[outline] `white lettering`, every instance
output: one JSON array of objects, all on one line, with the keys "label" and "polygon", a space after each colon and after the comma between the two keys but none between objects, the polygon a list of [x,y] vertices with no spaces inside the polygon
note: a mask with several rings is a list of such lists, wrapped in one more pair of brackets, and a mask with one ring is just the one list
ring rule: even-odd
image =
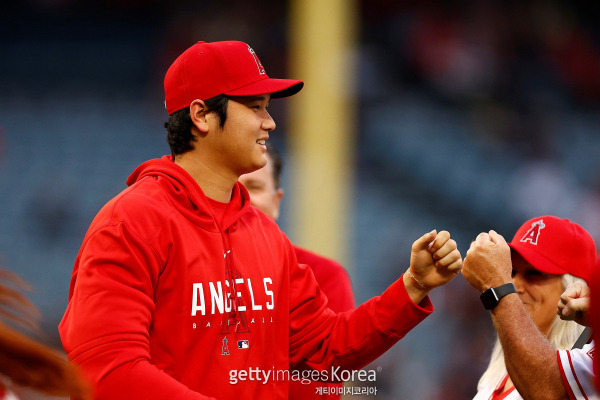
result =
[{"label": "white lettering", "polygon": [[264,380],[263,384],[267,384],[269,380],[271,372],[271,370],[266,370],[268,371],[262,370],[263,375],[264,379]]},{"label": "white lettering", "polygon": [[[204,295],[202,283],[193,283],[193,293],[192,310],[191,315],[196,316],[197,311],[201,311],[201,315],[205,315],[205,308]],[[198,304],[198,299],[200,300],[200,304]]]},{"label": "white lettering", "polygon": [[263,281],[264,288],[265,290],[265,294],[271,298],[271,303],[267,302],[265,307],[269,310],[275,309],[274,308],[274,296],[272,291],[267,288],[267,283],[272,284],[272,282],[271,278],[264,278]]},{"label": "white lettering", "polygon": [[369,370],[367,380],[372,382],[376,381],[376,371],[374,370]]},{"label": "white lettering", "polygon": [[251,381],[255,380],[260,381],[261,381],[261,377],[260,372],[262,371],[258,368],[251,368],[253,367],[249,368],[249,376]]},{"label": "white lettering", "polygon": [[223,313],[224,302],[223,297],[222,287],[220,281],[216,282],[216,284],[218,289],[218,293],[213,283],[214,282],[209,282],[209,286],[211,295],[211,309],[212,314],[215,314],[215,304],[221,314]]},{"label": "white lettering", "polygon": [[352,372],[347,370],[342,370],[340,375],[341,379],[341,380],[345,382],[350,380],[352,375],[351,376]]},{"label": "white lettering", "polygon": [[[225,302],[225,312],[227,312],[227,313],[232,311],[232,300],[230,296],[230,293],[227,293],[227,298]],[[226,280],[225,283],[228,288],[230,287],[230,285],[228,280]]]},{"label": "white lettering", "polygon": [[252,306],[252,309],[253,311],[258,310],[262,310],[262,305],[256,305],[254,299],[253,291],[250,279],[247,279],[248,289],[250,294]]},{"label": "white lettering", "polygon": [[[236,277],[235,282],[236,285],[240,285],[244,284],[244,280],[241,278],[237,278]],[[242,305],[239,305],[237,309],[241,312],[244,311],[246,311],[246,306]],[[240,290],[236,290],[237,292],[237,297],[242,298],[242,294]]]},{"label": "white lettering", "polygon": [[341,379],[338,375],[339,370],[340,372],[341,367],[337,366],[339,367],[334,368],[333,366],[331,372],[332,372],[331,379],[339,382]]},{"label": "white lettering", "polygon": [[[238,311],[243,312],[250,310],[254,311],[273,310],[275,305],[274,293],[272,289],[273,282],[271,278],[263,278],[263,284],[265,296],[264,300],[260,292],[256,297],[252,284],[251,279],[237,278],[232,281],[228,280],[199,283],[193,283],[192,307],[191,316],[206,315],[208,310],[208,302],[210,302],[210,315],[221,314],[232,312],[236,305]],[[204,290],[204,283],[208,284],[208,294]],[[233,303],[235,302],[243,303],[239,299],[245,299],[245,304]],[[260,316],[264,323],[266,318]]]}]

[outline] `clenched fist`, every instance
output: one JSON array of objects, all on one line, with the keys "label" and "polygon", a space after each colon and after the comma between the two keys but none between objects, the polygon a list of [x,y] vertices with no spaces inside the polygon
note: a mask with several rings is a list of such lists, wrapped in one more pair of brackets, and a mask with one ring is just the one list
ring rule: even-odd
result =
[{"label": "clenched fist", "polygon": [[469,284],[476,289],[482,292],[492,287],[496,287],[504,284],[512,282],[512,265],[510,248],[504,238],[493,230],[488,233],[483,232],[478,235],[475,241],[472,242],[470,248],[467,252],[462,273]]},{"label": "clenched fist", "polygon": [[412,246],[410,263],[410,267],[403,276],[404,283],[408,293],[412,300],[418,303],[434,288],[438,287],[447,283],[460,273],[462,266],[462,258],[455,241],[450,238],[449,232],[443,231],[437,233],[433,230],[415,241]]}]

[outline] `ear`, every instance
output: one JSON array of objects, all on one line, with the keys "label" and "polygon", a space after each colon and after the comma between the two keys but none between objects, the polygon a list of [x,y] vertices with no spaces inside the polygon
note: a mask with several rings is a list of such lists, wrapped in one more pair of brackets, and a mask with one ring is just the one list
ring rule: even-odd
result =
[{"label": "ear", "polygon": [[202,133],[207,133],[209,129],[209,124],[208,124],[206,108],[205,103],[199,99],[195,99],[190,105],[190,117],[195,127]]},{"label": "ear", "polygon": [[280,206],[280,202],[284,194],[284,188],[280,188],[276,190],[276,191],[274,199],[274,219],[277,220],[279,216]]}]

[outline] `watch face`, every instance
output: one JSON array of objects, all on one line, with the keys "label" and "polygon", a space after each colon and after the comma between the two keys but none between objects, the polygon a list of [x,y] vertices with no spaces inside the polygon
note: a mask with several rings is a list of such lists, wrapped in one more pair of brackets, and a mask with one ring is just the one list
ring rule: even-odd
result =
[{"label": "watch face", "polygon": [[503,285],[502,285],[495,288],[491,288],[485,291],[481,294],[480,298],[486,310],[490,310],[497,306],[502,298],[507,295],[511,293],[517,293],[513,283],[508,283]]},{"label": "watch face", "polygon": [[489,310],[495,307],[498,303],[498,299],[494,290],[494,288],[490,288],[481,294],[480,298],[486,310]]}]

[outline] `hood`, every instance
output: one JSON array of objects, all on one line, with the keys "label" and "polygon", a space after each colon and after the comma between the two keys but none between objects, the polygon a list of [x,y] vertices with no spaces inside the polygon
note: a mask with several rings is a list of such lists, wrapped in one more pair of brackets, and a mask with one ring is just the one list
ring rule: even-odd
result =
[{"label": "hood", "polygon": [[230,228],[250,209],[250,198],[246,189],[237,181],[232,190],[232,198],[225,212],[220,229],[215,220],[211,206],[202,190],[193,178],[182,168],[173,162],[171,156],[163,156],[162,158],[146,161],[134,170],[127,180],[127,185],[131,186],[147,178],[156,180],[160,186],[167,190],[172,200],[173,206],[192,222],[209,231],[224,231]]}]

